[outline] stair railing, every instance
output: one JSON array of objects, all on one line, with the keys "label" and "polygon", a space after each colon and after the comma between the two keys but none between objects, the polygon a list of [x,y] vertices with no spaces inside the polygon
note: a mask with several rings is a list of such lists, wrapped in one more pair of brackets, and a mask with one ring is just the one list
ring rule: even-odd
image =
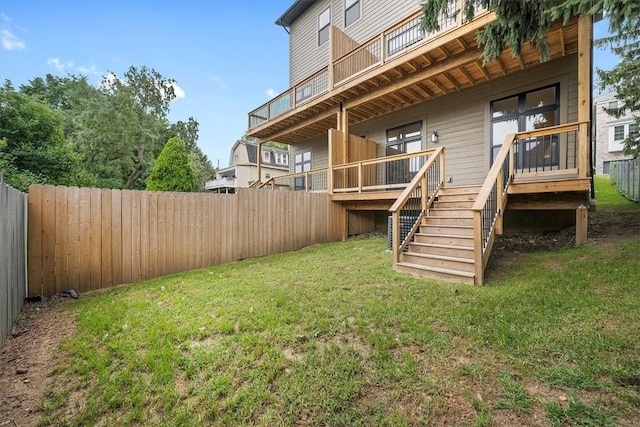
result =
[{"label": "stair railing", "polygon": [[[503,144],[497,155],[477,198],[472,208],[474,221],[474,249],[475,283],[482,284],[484,280],[484,273],[496,234],[502,234],[503,216],[507,203],[508,188],[516,176],[524,176],[528,173],[535,173],[539,178],[545,175],[554,176],[564,173],[573,173],[586,177],[588,156],[588,122],[578,122],[549,127],[507,135]],[[545,165],[546,158],[538,158],[530,153],[536,153],[535,147],[540,147],[548,150],[537,150],[538,153],[545,153],[555,146],[560,154],[557,162],[550,161],[551,167]]]},{"label": "stair railing", "polygon": [[428,215],[428,211],[444,181],[445,172],[444,167],[445,163],[444,147],[439,147],[431,155],[389,210],[392,216],[391,236],[393,257],[393,267],[395,268],[404,249],[409,243],[419,228],[423,218]]},{"label": "stair railing", "polygon": [[474,250],[475,284],[482,284],[484,279],[484,270],[486,266],[496,233],[502,233],[502,223],[503,215],[507,202],[507,189],[513,179],[514,163],[514,150],[516,138],[516,134],[508,134],[502,146],[497,155],[472,208],[474,229]]}]

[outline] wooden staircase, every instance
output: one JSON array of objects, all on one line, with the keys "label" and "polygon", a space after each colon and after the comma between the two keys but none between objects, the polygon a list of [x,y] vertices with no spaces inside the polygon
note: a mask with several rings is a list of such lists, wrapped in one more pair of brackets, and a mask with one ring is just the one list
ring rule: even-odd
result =
[{"label": "wooden staircase", "polygon": [[475,284],[473,214],[471,209],[480,191],[480,186],[471,187],[442,187],[414,237],[414,241],[408,245],[408,250],[402,254],[402,261],[397,263],[397,270],[405,272],[423,278],[431,278],[469,284]]}]

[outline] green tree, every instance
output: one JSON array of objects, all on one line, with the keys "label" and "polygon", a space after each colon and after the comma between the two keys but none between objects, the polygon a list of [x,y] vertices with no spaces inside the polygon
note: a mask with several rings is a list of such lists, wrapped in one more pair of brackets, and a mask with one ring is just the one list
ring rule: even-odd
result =
[{"label": "green tree", "polygon": [[166,191],[189,192],[195,191],[195,177],[194,172],[190,164],[188,153],[179,138],[175,137],[168,140],[157,159],[148,180],[146,189],[149,191]]},{"label": "green tree", "polygon": [[49,106],[36,98],[16,92],[8,82],[0,91],[0,142],[0,168],[9,184],[25,192],[31,183],[66,185],[81,185],[85,183],[84,176],[79,167],[78,157],[64,138],[61,115]]},{"label": "green tree", "polygon": [[[640,112],[640,2],[623,0],[481,0],[480,5],[496,12],[496,20],[477,33],[476,39],[483,50],[484,63],[488,63],[498,57],[507,45],[514,56],[519,56],[523,45],[528,41],[539,50],[541,62],[549,59],[547,34],[553,22],[561,18],[565,23],[573,16],[597,15],[604,14],[609,21],[609,31],[612,36],[596,41],[596,45],[608,47],[621,58],[621,62],[609,71],[597,69],[601,88],[614,90],[622,103],[620,108],[606,111],[618,117],[626,112]],[[462,13],[466,22],[474,18],[476,0],[464,0],[462,9],[448,13],[448,0],[426,0],[422,7],[423,12],[422,29],[428,32],[439,29],[438,18],[443,15],[452,16]],[[637,135],[625,141],[626,151],[637,156],[640,150],[640,137]],[[635,121],[640,126],[640,117]]]}]

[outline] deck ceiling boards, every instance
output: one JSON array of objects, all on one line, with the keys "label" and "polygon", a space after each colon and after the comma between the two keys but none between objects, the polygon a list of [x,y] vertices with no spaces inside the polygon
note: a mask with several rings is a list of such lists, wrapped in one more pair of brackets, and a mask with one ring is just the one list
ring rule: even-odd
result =
[{"label": "deck ceiling boards", "polygon": [[[354,77],[354,85],[350,80],[328,93],[257,128],[249,134],[264,141],[271,140],[293,144],[326,134],[328,129],[337,127],[337,113],[343,104],[348,107],[350,126],[451,93],[515,73],[539,64],[539,52],[527,44],[523,47],[520,59],[513,56],[507,47],[498,59],[484,65],[481,58],[481,51],[475,39],[475,33],[467,33],[453,39],[424,53],[410,51],[403,56],[405,60],[390,68],[386,68],[381,71],[374,68],[366,74]],[[552,60],[577,51],[577,18],[573,18],[565,27],[557,23],[548,34],[550,59]],[[318,121],[313,117],[321,117]]]}]

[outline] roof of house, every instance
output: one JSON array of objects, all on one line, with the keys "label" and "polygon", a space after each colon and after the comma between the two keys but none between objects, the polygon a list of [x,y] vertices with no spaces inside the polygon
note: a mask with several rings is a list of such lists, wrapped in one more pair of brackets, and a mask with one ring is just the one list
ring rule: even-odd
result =
[{"label": "roof of house", "polygon": [[276,20],[276,24],[284,27],[288,27],[308,9],[316,0],[295,0],[293,4]]}]

